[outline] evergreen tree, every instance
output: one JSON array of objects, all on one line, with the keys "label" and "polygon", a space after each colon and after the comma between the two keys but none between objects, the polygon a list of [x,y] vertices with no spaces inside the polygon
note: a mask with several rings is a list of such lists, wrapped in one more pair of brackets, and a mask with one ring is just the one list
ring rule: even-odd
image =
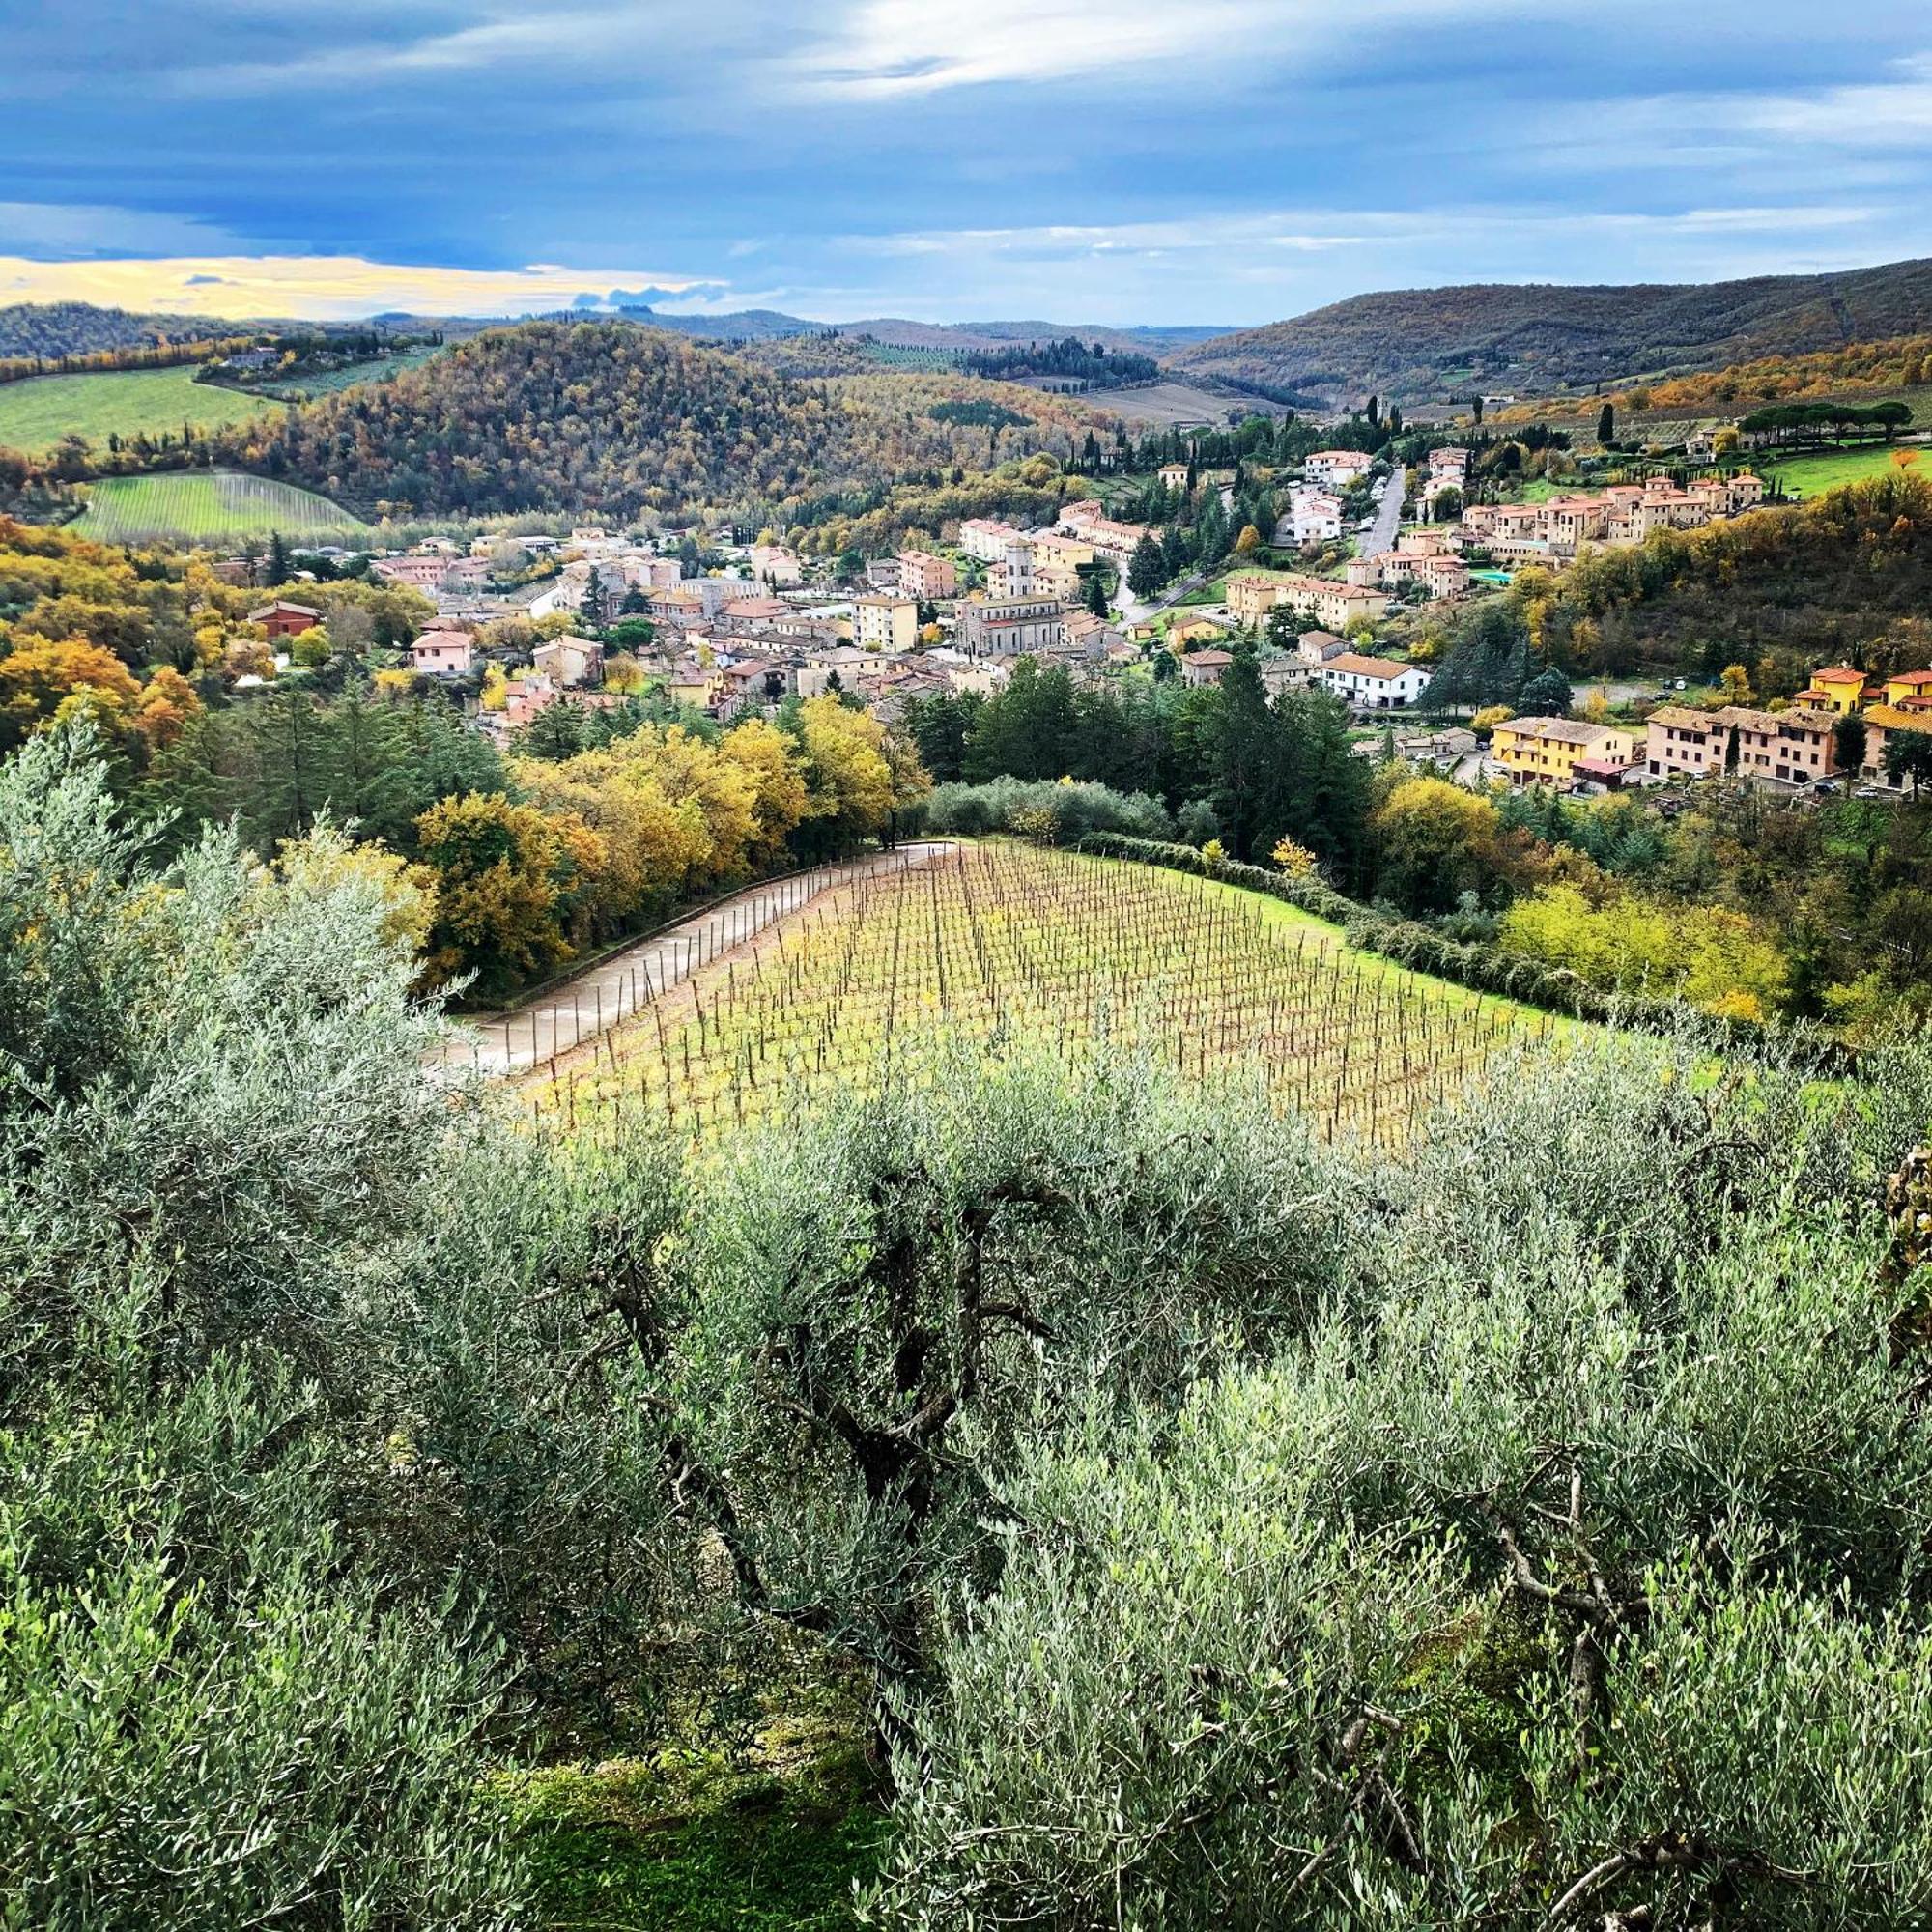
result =
[{"label": "evergreen tree", "polygon": [[1166,562],[1161,549],[1150,535],[1143,535],[1131,557],[1128,573],[1128,587],[1136,597],[1145,600],[1157,595],[1168,580]]},{"label": "evergreen tree", "polygon": [[269,582],[272,585],[280,585],[289,582],[291,575],[290,557],[286,542],[279,531],[271,532],[269,554]]},{"label": "evergreen tree", "polygon": [[1597,432],[1597,440],[1602,446],[1608,448],[1615,442],[1615,413],[1613,405],[1606,401],[1600,411]]},{"label": "evergreen tree", "polygon": [[1187,570],[1190,560],[1190,548],[1186,532],[1177,524],[1171,524],[1167,528],[1162,546],[1165,568],[1170,581],[1179,578]]},{"label": "evergreen tree", "polygon": [[1279,761],[1279,736],[1260,675],[1256,649],[1245,638],[1235,646],[1232,661],[1216,688],[1210,738],[1213,777],[1211,800],[1230,856],[1248,859],[1258,846],[1257,835]]},{"label": "evergreen tree", "polygon": [[1088,570],[1084,577],[1083,595],[1085,607],[1091,613],[1104,620],[1109,616],[1109,606],[1105,582],[1101,572],[1096,568]]}]

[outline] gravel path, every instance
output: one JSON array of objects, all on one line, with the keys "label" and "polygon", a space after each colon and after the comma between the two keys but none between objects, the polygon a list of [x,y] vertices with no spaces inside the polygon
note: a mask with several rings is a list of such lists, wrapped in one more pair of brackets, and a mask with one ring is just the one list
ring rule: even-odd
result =
[{"label": "gravel path", "polygon": [[440,1057],[444,1065],[497,1078],[521,1074],[607,1032],[705,966],[823,894],[882,871],[918,869],[952,847],[948,841],[920,841],[753,886],[608,958],[530,1001],[497,1015],[459,1022],[455,1036]]}]

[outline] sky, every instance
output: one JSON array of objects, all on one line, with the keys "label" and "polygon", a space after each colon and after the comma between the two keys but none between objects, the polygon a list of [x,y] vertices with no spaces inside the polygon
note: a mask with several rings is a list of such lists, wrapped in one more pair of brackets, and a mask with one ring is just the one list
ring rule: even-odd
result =
[{"label": "sky", "polygon": [[1864,0],[1855,24],[1808,0],[0,0],[0,302],[72,298],[217,315],[516,314],[623,295],[687,313],[766,306],[811,318],[1242,326],[1278,319],[1368,290],[1474,281],[1690,281],[1849,267],[1932,253],[1932,4]]}]

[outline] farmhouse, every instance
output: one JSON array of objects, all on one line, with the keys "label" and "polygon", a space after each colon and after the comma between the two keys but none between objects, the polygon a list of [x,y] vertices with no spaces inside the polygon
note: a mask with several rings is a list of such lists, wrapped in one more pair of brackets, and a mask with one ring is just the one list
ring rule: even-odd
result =
[{"label": "farmhouse", "polygon": [[1325,661],[1311,672],[1313,679],[1358,710],[1382,710],[1406,707],[1418,699],[1429,686],[1430,674],[1419,667],[1345,651]]},{"label": "farmhouse", "polygon": [[323,615],[318,609],[286,600],[275,600],[249,612],[248,621],[261,626],[271,639],[297,636],[320,624]]}]

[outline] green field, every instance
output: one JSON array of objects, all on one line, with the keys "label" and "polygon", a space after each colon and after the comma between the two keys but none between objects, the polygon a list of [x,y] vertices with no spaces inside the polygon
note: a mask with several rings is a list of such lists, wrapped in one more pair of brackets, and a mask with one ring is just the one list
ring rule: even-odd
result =
[{"label": "green field", "polygon": [[[1837,450],[1765,462],[1759,470],[1768,480],[1775,475],[1788,493],[1809,496],[1880,474],[1890,473],[1899,451],[1895,446],[1881,445],[1850,450]],[[1918,455],[1913,469],[1932,476],[1932,453],[1907,450],[1902,453]]]},{"label": "green field", "polygon": [[123,543],[168,538],[190,540],[233,541],[277,533],[297,539],[354,539],[368,527],[326,497],[284,483],[226,470],[197,470],[104,479],[90,486],[87,507],[71,527],[77,534],[102,542]]},{"label": "green field", "polygon": [[192,365],[160,369],[46,376],[0,385],[0,445],[35,454],[51,448],[68,433],[79,434],[95,444],[103,444],[112,433],[128,439],[139,434],[180,433],[185,422],[201,429],[214,429],[249,420],[278,406],[271,397],[244,395],[195,382]]}]

